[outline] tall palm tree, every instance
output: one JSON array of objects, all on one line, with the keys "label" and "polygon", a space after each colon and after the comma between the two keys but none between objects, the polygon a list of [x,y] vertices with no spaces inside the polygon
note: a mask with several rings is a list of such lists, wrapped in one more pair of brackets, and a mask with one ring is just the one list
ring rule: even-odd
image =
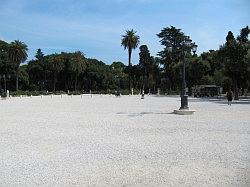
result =
[{"label": "tall palm tree", "polygon": [[16,90],[18,90],[18,82],[19,74],[18,76],[19,68],[20,64],[24,62],[27,59],[28,55],[27,53],[28,49],[27,45],[25,43],[18,40],[14,40],[16,41],[10,43],[9,52],[9,56],[10,60],[15,64],[13,64],[15,68],[16,78]]},{"label": "tall palm tree", "polygon": [[137,48],[139,44],[140,40],[139,42],[140,37],[137,35],[136,34],[136,30],[135,32],[132,28],[132,30],[127,30],[125,35],[122,35],[122,39],[121,46],[125,47],[124,48],[124,50],[128,49],[129,60],[128,58],[129,62],[128,61],[129,69],[129,89],[131,89],[131,66],[132,66],[131,62],[131,58],[132,50]]}]

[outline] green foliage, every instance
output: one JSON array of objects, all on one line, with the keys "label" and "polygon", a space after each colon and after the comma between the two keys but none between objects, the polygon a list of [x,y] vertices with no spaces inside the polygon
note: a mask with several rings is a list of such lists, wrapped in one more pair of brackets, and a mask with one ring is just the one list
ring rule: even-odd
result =
[{"label": "green foliage", "polygon": [[124,48],[125,49],[129,49],[127,50],[132,51],[132,49],[134,49],[138,47],[139,43],[139,41],[140,37],[137,35],[136,34],[136,30],[135,32],[132,28],[132,30],[127,30],[125,35],[122,36],[122,40],[121,44]]},{"label": "green foliage", "polygon": [[168,78],[170,82],[170,90],[174,89],[174,90],[179,87],[180,77],[180,69],[181,67],[180,62],[183,62],[185,57],[190,57],[192,49],[195,45],[192,41],[189,36],[185,35],[181,30],[176,28],[172,26],[162,29],[162,30],[157,36],[161,39],[160,42],[164,47],[164,49],[157,54],[161,57],[161,63],[163,64],[166,75]]},{"label": "green foliage", "polygon": [[128,86],[128,74],[124,71],[126,71],[126,66],[121,62],[114,62],[110,65],[110,69],[111,71],[109,75],[110,83],[109,89],[110,87],[111,91],[113,89],[118,90],[122,89],[123,90],[127,88]]},{"label": "green foliage", "polygon": [[37,49],[36,54],[35,56],[37,60],[42,61],[44,59],[44,55],[41,49],[39,49],[41,48]]},{"label": "green foliage", "polygon": [[18,90],[19,76],[19,68],[20,64],[24,62],[27,59],[28,55],[27,53],[28,49],[27,45],[24,43],[18,40],[14,40],[16,41],[10,43],[8,48],[8,52],[9,60],[13,63],[14,67],[15,74],[16,78],[16,91]]},{"label": "green foliage", "polygon": [[233,83],[234,93],[236,101],[238,98],[238,87],[241,86],[247,86],[241,83],[246,82],[247,78],[248,71],[247,68],[248,65],[246,59],[248,52],[249,46],[246,45],[248,39],[247,37],[249,33],[249,31],[248,27],[241,29],[241,34],[242,35],[238,36],[237,41],[234,37],[233,33],[229,30],[227,37],[226,35],[226,40],[225,44],[220,47],[219,55],[223,58],[225,75],[231,78]]},{"label": "green foliage", "polygon": [[233,85],[232,79],[228,77],[224,77],[222,82],[222,86],[225,93],[226,92],[231,89],[232,89],[232,85]]},{"label": "green foliage", "polygon": [[137,34],[136,36],[136,30],[135,32],[132,28],[132,30],[127,30],[125,35],[122,36],[122,39],[121,44],[124,48],[124,50],[127,49],[128,51],[129,58],[128,59],[128,66],[130,67],[129,76],[129,89],[131,89],[131,66],[132,66],[131,62],[131,58],[132,50],[137,48],[140,42],[140,38]]},{"label": "green foliage", "polygon": [[241,29],[240,34],[237,38],[238,41],[242,44],[246,44],[248,41],[248,36],[250,32],[250,30],[248,26],[246,26],[246,27]]},{"label": "green foliage", "polygon": [[[192,43],[192,41],[189,36],[185,35],[181,30],[182,29],[178,29],[172,26],[171,26],[163,29],[162,30],[157,36],[161,39],[160,42],[164,47],[164,49],[158,53],[160,57],[166,61],[165,63],[169,63],[173,62],[174,63],[178,62],[183,59],[183,50],[187,51],[187,53],[191,54],[191,51],[194,45],[194,43]],[[173,49],[171,50],[173,51],[169,51],[169,48]]]},{"label": "green foliage", "polygon": [[150,53],[147,46],[146,45],[142,45],[140,46],[139,59],[139,64],[142,68],[144,70],[145,74],[148,74],[151,68],[151,60]]},{"label": "green foliage", "polygon": [[105,65],[102,61],[99,61],[95,59],[87,59],[88,61],[88,65],[86,71],[85,78],[85,82],[87,86],[87,90],[98,90],[98,88],[101,90],[105,90],[109,89],[109,82],[110,84],[112,80],[110,80],[111,75],[111,71],[109,67],[110,66]]},{"label": "green foliage", "polygon": [[20,85],[20,89],[25,90],[27,90],[29,86],[29,76],[27,72],[27,65],[22,65],[24,66],[20,66],[19,73],[18,71]]},{"label": "green foliage", "polygon": [[205,76],[207,76],[211,68],[210,63],[208,61],[204,60],[200,57],[194,57],[189,59],[187,71],[188,76],[187,77],[188,83],[188,87],[191,87],[193,85],[197,85],[204,84],[204,80],[202,83],[202,78]]},{"label": "green foliage", "polygon": [[9,46],[9,56],[11,60],[15,63],[17,68],[18,68],[20,64],[24,62],[27,58],[28,56],[27,54],[28,48],[26,44],[18,40],[14,40],[16,41],[10,43]]},{"label": "green foliage", "polygon": [[6,92],[2,92],[4,93],[1,93],[1,98],[6,98],[7,97],[7,93]]},{"label": "green foliage", "polygon": [[131,56],[132,50],[137,48],[140,42],[140,38],[137,34],[136,36],[136,30],[135,32],[132,28],[132,30],[127,30],[125,35],[122,36],[122,39],[121,44],[124,48],[124,50],[126,49],[128,50],[129,58],[129,66],[133,65],[131,63]]},{"label": "green foliage", "polygon": [[20,90],[16,91],[10,92],[10,94],[12,97],[27,96],[37,96],[46,95],[50,95],[54,94],[55,95],[60,95],[65,94],[67,93],[63,91],[49,92],[43,90],[41,91],[33,90],[35,91],[25,91]]},{"label": "green foliage", "polygon": [[203,85],[213,85],[215,83],[213,77],[209,75],[205,75],[204,77],[203,75],[200,81],[200,84]]},{"label": "green foliage", "polygon": [[139,65],[142,72],[141,73],[143,77],[143,84],[142,89],[146,88],[145,87],[149,88],[149,84],[153,82],[153,64],[154,66],[153,61],[155,59],[151,58],[150,53],[147,46],[146,45],[142,45],[141,47],[140,45],[140,50],[139,57],[140,57],[139,61]]},{"label": "green foliage", "polygon": [[[235,38],[232,32],[228,32],[225,43],[221,46],[219,50],[210,50],[199,55],[192,54],[191,52],[195,44],[191,41],[189,36],[185,35],[180,29],[171,26],[165,28],[157,35],[160,39],[163,49],[158,53],[159,57],[155,57],[151,56],[148,47],[145,45],[140,46],[139,63],[132,66],[131,61],[131,53],[139,44],[139,38],[134,30],[127,31],[122,37],[121,45],[128,51],[129,57],[129,62],[127,66],[120,62],[114,62],[108,65],[101,61],[96,59],[87,59],[83,53],[78,51],[74,52],[62,52],[59,54],[54,54],[44,55],[41,49],[37,50],[34,59],[20,66],[27,58],[27,45],[21,41],[7,42],[0,40],[0,90],[9,89],[13,96],[26,95],[31,95],[64,94],[70,92],[69,94],[78,95],[84,93],[93,93],[111,94],[120,93],[123,95],[131,93],[130,89],[132,84],[134,89],[134,94],[138,94],[144,86],[146,94],[149,89],[156,94],[158,88],[160,88],[162,93],[172,94],[179,94],[179,91],[182,74],[183,60],[185,60],[187,85],[190,88],[195,85],[206,84],[215,84],[222,87],[226,90],[234,86],[235,92],[240,88],[250,88],[250,43],[248,39],[249,31],[248,26],[242,29],[239,36]],[[14,92],[18,87],[20,91]],[[171,47],[171,52],[168,48]]]},{"label": "green foliage", "polygon": [[28,63],[27,67],[27,71],[29,75],[30,81],[30,85],[36,85],[36,88],[34,89],[40,89],[41,86],[44,81],[43,78],[44,80],[44,69],[42,65],[43,64],[39,62],[41,61],[36,60],[32,60]]},{"label": "green foliage", "polygon": [[19,91],[10,92],[10,94],[12,97],[27,96],[37,96],[41,94],[40,92],[36,91],[27,91],[17,90]]},{"label": "green foliage", "polygon": [[13,68],[11,68],[13,65],[10,61],[8,57],[9,57],[9,44],[7,42],[0,40],[0,72],[3,73],[8,73],[9,70]]},{"label": "green foliage", "polygon": [[82,92],[78,91],[73,91],[66,94],[71,95],[79,95],[84,94]]},{"label": "green foliage", "polygon": [[226,79],[229,77],[225,77],[222,70],[216,70],[214,73],[214,81],[217,86],[223,86],[224,80],[225,82],[225,78]]},{"label": "green foliage", "polygon": [[249,86],[250,84],[250,41],[248,45],[248,50],[245,61],[246,61],[247,67],[247,72],[246,70],[247,74],[246,78],[247,80]]}]

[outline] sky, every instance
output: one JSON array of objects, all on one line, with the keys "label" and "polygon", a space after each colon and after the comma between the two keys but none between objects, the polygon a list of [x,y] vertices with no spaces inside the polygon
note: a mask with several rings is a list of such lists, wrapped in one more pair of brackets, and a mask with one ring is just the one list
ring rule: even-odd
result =
[{"label": "sky", "polygon": [[[231,30],[236,37],[242,28],[250,24],[250,0],[0,0],[0,39],[9,42],[16,40],[20,40],[27,44],[29,49],[28,54],[28,60],[33,59],[36,51],[39,47],[46,54],[65,52],[82,51],[89,58],[95,58],[109,64],[115,61],[120,61],[127,64],[128,60],[128,54],[121,45],[121,37],[127,30],[134,29],[140,37],[140,45],[147,45],[152,55],[156,56],[158,52],[163,49],[156,34],[160,33],[162,29],[171,25],[181,29],[185,34],[190,36],[192,40],[198,44],[197,54],[213,49],[218,49],[220,45],[224,43],[228,31]],[[139,51],[137,48],[132,54],[132,64],[137,64],[139,59]]]}]

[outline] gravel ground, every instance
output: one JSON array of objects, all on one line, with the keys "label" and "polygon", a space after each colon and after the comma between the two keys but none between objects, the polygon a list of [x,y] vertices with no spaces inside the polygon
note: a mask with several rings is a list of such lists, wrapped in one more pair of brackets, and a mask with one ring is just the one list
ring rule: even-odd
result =
[{"label": "gravel ground", "polygon": [[190,98],[189,107],[198,111],[193,116],[183,116],[172,114],[173,110],[179,108],[180,102],[180,97],[165,97],[147,96],[143,101],[137,96],[124,96],[120,97],[95,95],[91,98],[88,94],[84,96],[55,96],[16,98],[5,100],[0,100],[0,186],[250,186],[250,100],[243,100],[228,106],[224,100],[206,100]]}]

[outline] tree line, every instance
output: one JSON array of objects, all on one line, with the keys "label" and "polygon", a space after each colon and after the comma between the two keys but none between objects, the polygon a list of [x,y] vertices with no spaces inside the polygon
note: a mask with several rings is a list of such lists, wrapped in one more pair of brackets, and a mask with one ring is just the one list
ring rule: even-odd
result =
[{"label": "tree line", "polygon": [[[221,87],[225,90],[233,89],[236,99],[238,98],[239,89],[245,90],[250,88],[250,44],[248,37],[250,31],[248,26],[241,29],[239,34],[236,38],[230,30],[225,38],[225,43],[220,46],[218,50],[210,50],[197,55],[193,49],[197,46],[182,30],[172,26],[161,29],[157,35],[163,48],[156,57],[150,54],[150,50],[147,45],[140,45],[140,38],[133,29],[125,32],[121,39],[121,44],[128,53],[128,66],[121,62],[114,62],[108,65],[99,60],[95,59],[86,58],[84,53],[79,51],[73,52],[64,52],[44,55],[41,49],[36,50],[35,58],[23,64],[27,59],[27,54],[28,48],[26,44],[20,41],[8,42],[0,40],[0,88],[1,92],[6,92],[6,89],[13,91],[21,90],[40,91],[87,91],[102,91],[108,93],[116,91],[130,92],[131,88],[135,90],[145,89],[145,92],[155,92],[158,88],[167,93],[178,93],[181,87],[182,71],[183,61],[185,61],[187,86],[190,91],[192,86],[206,84],[214,84]],[[139,62],[132,66],[131,58],[132,51],[139,46]]]}]

